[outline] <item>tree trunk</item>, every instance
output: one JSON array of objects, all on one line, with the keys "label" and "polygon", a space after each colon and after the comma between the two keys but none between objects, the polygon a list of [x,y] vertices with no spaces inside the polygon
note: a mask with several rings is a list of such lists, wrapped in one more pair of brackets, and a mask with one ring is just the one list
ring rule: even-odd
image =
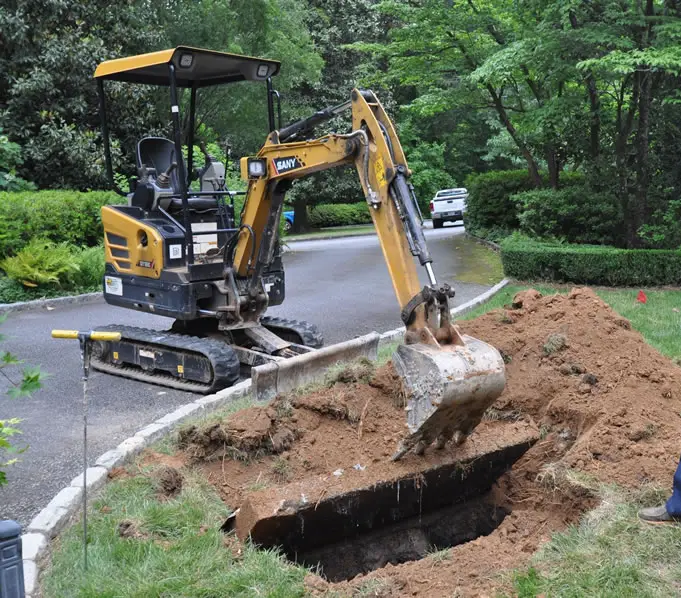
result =
[{"label": "tree trunk", "polygon": [[[528,171],[531,179],[536,188],[542,187],[542,181],[537,164],[530,150],[520,137],[510,119],[500,96],[492,85],[488,83],[485,87],[490,95],[500,120],[504,125],[525,159],[528,165]],[[473,71],[477,66],[476,62],[471,56],[464,45],[456,36],[452,31],[447,33],[453,40],[455,44],[459,49],[468,65]]]},{"label": "tree trunk", "polygon": [[498,114],[500,120],[520,150],[528,165],[528,171],[531,179],[536,188],[542,187],[542,181],[537,164],[529,149],[519,136],[514,126],[511,121],[500,97],[489,83],[486,87],[492,99]]},{"label": "tree trunk", "polygon": [[546,158],[548,170],[550,187],[554,189],[558,189],[559,183],[560,164],[557,158],[557,154],[554,146],[550,145],[546,147]]},{"label": "tree trunk", "polygon": [[591,119],[590,120],[590,154],[593,159],[597,158],[600,153],[600,130],[601,126],[600,111],[600,100],[593,75],[591,73],[587,76],[586,81],[590,104]]},{"label": "tree trunk", "polygon": [[308,223],[307,202],[307,198],[299,198],[294,203],[294,220],[291,231],[293,233],[302,233],[307,231],[309,227]]},{"label": "tree trunk", "polygon": [[641,90],[639,96],[639,109],[637,133],[635,142],[636,148],[636,158],[637,180],[635,198],[631,206],[628,230],[629,234],[627,239],[629,247],[638,247],[642,244],[637,232],[644,221],[647,210],[647,194],[650,181],[649,152],[650,112],[652,100],[652,88],[653,74],[649,70],[642,75]]},{"label": "tree trunk", "polygon": [[[634,194],[630,196],[627,226],[627,245],[632,248],[641,247],[641,240],[638,234],[638,230],[644,222],[647,211],[648,188],[650,184],[649,148],[650,120],[650,113],[652,101],[653,75],[649,65],[642,64],[637,67],[638,83],[638,123],[634,145],[635,156],[636,184]],[[641,40],[641,47],[645,48],[651,45],[653,30],[652,21],[648,20],[648,24],[643,32]],[[645,11],[645,17],[651,17],[655,14],[653,0],[646,0]]]},{"label": "tree trunk", "polygon": [[[591,118],[590,127],[590,154],[591,158],[597,158],[600,152],[600,130],[601,126],[600,111],[601,106],[595,79],[590,71],[585,79],[590,105]],[[576,30],[579,26],[576,16],[573,11],[569,11],[569,17],[572,28]]]},{"label": "tree trunk", "polygon": [[630,180],[629,139],[633,127],[635,114],[639,104],[640,80],[640,74],[637,70],[631,79],[632,83],[629,104],[624,114],[624,107],[628,77],[622,82],[618,99],[617,112],[617,133],[615,143],[615,155],[618,186],[617,192],[624,217],[625,232],[624,239],[626,245],[630,246],[632,238],[629,217],[632,201]]}]

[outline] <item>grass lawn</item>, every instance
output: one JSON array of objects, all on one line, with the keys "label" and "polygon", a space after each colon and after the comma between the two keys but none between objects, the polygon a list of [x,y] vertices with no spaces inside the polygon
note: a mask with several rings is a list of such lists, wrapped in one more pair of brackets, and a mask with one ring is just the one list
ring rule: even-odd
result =
[{"label": "grass lawn", "polygon": [[[219,527],[229,512],[212,487],[189,471],[179,497],[160,501],[149,477],[124,477],[110,482],[90,508],[89,571],[82,572],[82,529],[78,523],[64,532],[53,548],[52,566],[44,578],[43,587],[46,598],[77,597],[260,597],[283,598],[304,596],[303,580],[306,570],[289,564],[274,551],[257,551],[248,546],[238,555],[225,546]],[[581,523],[557,534],[534,557],[530,568],[509,573],[514,596],[529,598],[537,596],[584,597],[649,597],[681,595],[681,527],[650,527],[639,522],[635,513],[640,506],[660,503],[665,493],[649,488],[633,493],[615,487],[599,486],[602,504],[584,517]],[[681,314],[676,310],[678,291],[647,291],[648,301],[645,305],[636,302],[637,290],[596,289],[600,296],[631,321],[651,344],[670,357],[681,358]],[[510,303],[514,294],[528,286],[508,286],[488,303],[465,316],[465,320]],[[136,537],[122,538],[117,528],[123,520],[133,523]],[[359,588],[354,596],[381,596],[368,584]],[[569,288],[532,285],[543,293],[567,292]],[[173,442],[167,438],[156,446],[160,452],[173,452]],[[129,466],[130,473],[143,472],[140,463]],[[208,416],[210,421],[226,416],[226,411]],[[390,350],[381,350],[381,360],[389,359]],[[244,400],[231,409],[242,408],[248,405]]]},{"label": "grass lawn", "polygon": [[525,571],[517,572],[513,578],[517,598],[533,598],[537,596],[575,598],[588,597],[637,598],[681,595],[681,526],[652,526],[638,522],[637,511],[639,507],[658,503],[665,498],[663,494],[649,489],[628,493],[616,488],[601,488],[602,504],[597,508],[584,516],[581,523],[555,535],[534,557],[532,566]]},{"label": "grass lawn", "polygon": [[[88,548],[89,566],[87,573],[82,570],[82,526],[76,525],[65,532],[54,551],[52,565],[44,585],[44,594],[51,597],[146,598],[165,596],[190,597],[291,597],[303,595],[302,582],[305,573],[303,569],[286,565],[275,552],[259,551],[247,546],[242,554],[233,554],[223,543],[225,537],[219,529],[229,512],[213,488],[198,477],[186,477],[181,494],[177,498],[163,502],[158,500],[153,483],[146,477],[139,476],[114,481],[108,484],[100,498],[93,503],[88,527],[90,540]],[[130,521],[135,526],[137,537],[126,538],[117,533],[120,521]]]}]

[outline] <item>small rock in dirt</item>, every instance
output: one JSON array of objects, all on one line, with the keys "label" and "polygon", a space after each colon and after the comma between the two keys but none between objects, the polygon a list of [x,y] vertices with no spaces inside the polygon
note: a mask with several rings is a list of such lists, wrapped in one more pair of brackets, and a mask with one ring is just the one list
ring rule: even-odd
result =
[{"label": "small rock in dirt", "polygon": [[285,427],[281,427],[272,437],[272,449],[274,453],[280,453],[291,448],[295,439],[295,437],[292,431]]},{"label": "small rock in dirt", "polygon": [[138,539],[142,539],[147,537],[147,535],[141,532],[133,521],[129,520],[122,520],[119,524],[117,529],[119,536],[123,538]]},{"label": "small rock in dirt", "polygon": [[568,441],[574,438],[572,431],[568,428],[564,428],[559,432],[558,437],[562,440]]},{"label": "small rock in dirt", "polygon": [[547,338],[543,346],[543,350],[545,355],[550,355],[555,353],[567,347],[568,345],[568,340],[565,334],[559,333],[551,333]]},{"label": "small rock in dirt", "polygon": [[161,494],[165,497],[170,498],[175,496],[180,493],[183,485],[183,476],[176,468],[169,466],[162,466],[155,474],[156,483]]},{"label": "small rock in dirt", "polygon": [[582,382],[591,385],[595,385],[598,383],[598,379],[595,375],[590,373],[587,373],[582,376]]},{"label": "small rock in dirt", "polygon": [[114,467],[108,472],[107,477],[111,480],[129,476],[127,470],[123,467]]},{"label": "small rock in dirt", "polygon": [[566,363],[563,363],[559,368],[560,373],[564,375],[569,375],[573,373],[573,371],[571,365]]},{"label": "small rock in dirt", "polygon": [[530,307],[540,299],[542,298],[542,294],[534,289],[530,289],[517,293],[514,297],[512,303],[512,307],[515,309],[526,308],[526,309]]},{"label": "small rock in dirt", "polygon": [[629,330],[631,329],[631,324],[627,319],[623,318],[616,318],[614,321],[615,324],[620,327],[624,329]]},{"label": "small rock in dirt", "polygon": [[588,394],[592,392],[592,387],[590,384],[584,383],[579,383],[577,387],[577,392],[580,394]]},{"label": "small rock in dirt", "polygon": [[645,437],[645,430],[643,429],[637,429],[627,433],[627,438],[633,442],[637,442],[641,440]]},{"label": "small rock in dirt", "polygon": [[374,375],[375,367],[374,363],[364,357],[356,362],[350,363],[331,375],[327,377],[326,381],[329,386],[339,383],[343,383],[347,384],[354,383],[368,383]]},{"label": "small rock in dirt", "polygon": [[242,559],[242,545],[236,536],[232,535],[224,536],[223,542],[223,546],[230,552],[233,559],[238,560]]},{"label": "small rock in dirt", "polygon": [[509,364],[512,360],[512,356],[504,351],[500,349],[498,349],[504,363]]},{"label": "small rock in dirt", "polygon": [[673,396],[672,386],[668,384],[667,384],[662,387],[661,392],[661,393],[664,398],[671,399]]},{"label": "small rock in dirt", "polygon": [[343,475],[344,471],[343,469],[338,469],[333,472],[333,474],[334,476],[339,477]]}]

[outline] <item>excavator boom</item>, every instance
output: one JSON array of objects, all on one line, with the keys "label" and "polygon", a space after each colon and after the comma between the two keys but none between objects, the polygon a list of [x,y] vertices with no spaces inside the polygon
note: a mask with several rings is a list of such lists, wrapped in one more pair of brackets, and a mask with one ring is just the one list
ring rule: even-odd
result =
[{"label": "excavator boom", "polygon": [[[311,117],[272,132],[256,157],[241,159],[242,176],[250,181],[233,262],[239,276],[249,278],[251,293],[257,293],[263,271],[271,261],[276,243],[276,233],[285,194],[294,180],[322,170],[353,164],[357,169],[406,328],[405,344],[399,346],[393,358],[393,364],[403,383],[408,432],[393,458],[398,459],[411,450],[419,454],[432,443],[441,448],[450,439],[461,444],[480,421],[484,412],[502,392],[505,382],[503,361],[498,351],[480,340],[461,335],[450,319],[449,299],[455,294],[448,284],[438,285],[427,245],[405,155],[391,121],[373,92],[354,89],[349,102],[316,113]],[[316,126],[348,109],[352,111],[352,131],[347,134],[331,134],[315,139],[306,139]],[[415,259],[425,268],[428,284],[421,288]]]}]

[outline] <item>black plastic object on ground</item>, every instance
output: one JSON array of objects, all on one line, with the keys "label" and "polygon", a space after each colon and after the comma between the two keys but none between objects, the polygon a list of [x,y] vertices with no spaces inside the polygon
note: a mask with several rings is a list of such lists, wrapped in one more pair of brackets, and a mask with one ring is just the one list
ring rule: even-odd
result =
[{"label": "black plastic object on ground", "polygon": [[21,528],[19,524],[11,520],[0,521],[0,598],[25,598],[24,584],[21,533]]}]

